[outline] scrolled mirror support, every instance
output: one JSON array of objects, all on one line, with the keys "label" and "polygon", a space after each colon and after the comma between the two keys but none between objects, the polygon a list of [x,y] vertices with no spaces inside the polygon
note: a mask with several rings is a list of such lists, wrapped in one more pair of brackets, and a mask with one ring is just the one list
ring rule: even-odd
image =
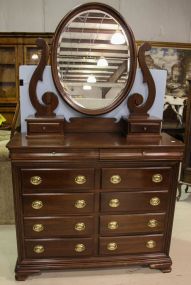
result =
[{"label": "scrolled mirror support", "polygon": [[36,110],[36,112],[35,116],[38,117],[42,117],[46,116],[51,117],[55,116],[54,110],[55,110],[58,105],[58,99],[56,95],[52,92],[45,92],[42,96],[42,101],[44,104],[40,103],[38,99],[36,91],[38,82],[43,80],[43,73],[49,57],[49,48],[46,42],[42,38],[38,38],[36,42],[38,48],[42,50],[40,61],[38,65],[31,78],[29,86],[29,95],[31,103]]},{"label": "scrolled mirror support", "polygon": [[144,43],[139,49],[138,55],[138,59],[141,69],[143,76],[143,83],[147,83],[148,87],[148,94],[147,98],[143,104],[144,99],[142,95],[138,93],[135,93],[130,96],[127,102],[128,107],[131,114],[131,116],[135,116],[140,115],[147,117],[149,116],[148,112],[152,106],[155,100],[156,93],[156,89],[154,81],[149,69],[145,61],[145,52],[150,50],[151,48],[150,44],[148,43]]}]

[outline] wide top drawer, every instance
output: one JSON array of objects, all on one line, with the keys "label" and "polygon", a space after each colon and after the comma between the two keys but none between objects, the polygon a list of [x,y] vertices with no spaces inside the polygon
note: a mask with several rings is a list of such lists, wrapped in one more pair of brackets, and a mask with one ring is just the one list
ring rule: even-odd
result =
[{"label": "wide top drawer", "polygon": [[85,169],[87,168],[77,169],[55,169],[57,168],[49,169],[41,169],[35,168],[37,169],[22,169],[21,171],[23,191],[30,190],[39,189],[48,190],[61,189],[65,190],[70,189],[90,189],[94,188],[94,168]]},{"label": "wide top drawer", "polygon": [[142,188],[140,189],[155,188],[168,188],[170,184],[170,180],[171,176],[170,177],[171,168],[166,167],[164,168],[103,168],[102,171],[102,188],[116,188],[135,189]]}]

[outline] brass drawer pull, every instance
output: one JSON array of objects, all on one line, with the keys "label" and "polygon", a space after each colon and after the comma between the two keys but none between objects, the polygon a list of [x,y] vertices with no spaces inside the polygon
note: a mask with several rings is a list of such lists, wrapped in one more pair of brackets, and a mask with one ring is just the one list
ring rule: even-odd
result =
[{"label": "brass drawer pull", "polygon": [[78,184],[82,184],[86,183],[86,177],[82,175],[79,175],[75,177],[75,183]]},{"label": "brass drawer pull", "polygon": [[147,240],[146,247],[150,249],[151,249],[156,247],[156,242],[153,240],[149,240],[148,242]]},{"label": "brass drawer pull", "polygon": [[43,246],[41,245],[36,245],[33,249],[34,252],[38,254],[40,254],[44,252],[45,250]]},{"label": "brass drawer pull", "polygon": [[152,180],[154,183],[158,183],[162,182],[163,178],[164,177],[160,174],[155,174],[152,176]]},{"label": "brass drawer pull", "polygon": [[79,209],[82,208],[84,208],[86,205],[86,201],[84,200],[77,200],[75,203],[75,207]]},{"label": "brass drawer pull", "polygon": [[33,231],[38,232],[42,232],[44,230],[44,226],[41,224],[34,224],[33,229]]},{"label": "brass drawer pull", "polygon": [[113,208],[115,208],[119,207],[120,203],[119,199],[111,199],[109,202],[109,206]]},{"label": "brass drawer pull", "polygon": [[151,219],[150,221],[149,219],[148,225],[147,223],[148,227],[152,228],[156,228],[158,225],[158,221],[155,219]]},{"label": "brass drawer pull", "polygon": [[118,246],[117,247],[117,243],[113,242],[111,244],[110,242],[107,246],[107,249],[111,251],[112,251],[116,250]]},{"label": "brass drawer pull", "polygon": [[85,223],[81,222],[77,223],[76,222],[75,229],[77,231],[81,231],[85,230]]},{"label": "brass drawer pull", "polygon": [[150,205],[154,206],[158,206],[160,203],[160,199],[158,197],[154,197],[150,199]]},{"label": "brass drawer pull", "polygon": [[86,249],[84,244],[77,244],[75,247],[75,251],[78,252],[82,252],[86,250],[84,249]]},{"label": "brass drawer pull", "polygon": [[36,200],[32,202],[32,208],[35,209],[39,209],[43,207],[43,202],[39,200]]},{"label": "brass drawer pull", "polygon": [[40,185],[42,182],[42,178],[39,176],[32,176],[30,179],[30,183],[33,185]]},{"label": "brass drawer pull", "polygon": [[111,175],[110,182],[113,184],[119,184],[121,181],[121,177],[118,175],[113,175],[112,177]]},{"label": "brass drawer pull", "polygon": [[108,223],[108,227],[110,230],[114,230],[118,228],[118,222],[116,221],[112,221]]}]

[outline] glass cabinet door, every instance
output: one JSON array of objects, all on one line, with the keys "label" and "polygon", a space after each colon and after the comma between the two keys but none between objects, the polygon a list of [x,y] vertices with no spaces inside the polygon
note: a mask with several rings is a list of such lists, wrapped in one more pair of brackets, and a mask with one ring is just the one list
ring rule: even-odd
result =
[{"label": "glass cabinet door", "polygon": [[29,65],[37,65],[39,62],[41,55],[41,49],[40,51],[37,47],[33,46],[25,46],[24,55],[24,64]]},{"label": "glass cabinet door", "polygon": [[0,102],[3,103],[16,103],[17,93],[17,85],[18,83],[16,79],[17,57],[17,48],[14,46],[0,46]]}]

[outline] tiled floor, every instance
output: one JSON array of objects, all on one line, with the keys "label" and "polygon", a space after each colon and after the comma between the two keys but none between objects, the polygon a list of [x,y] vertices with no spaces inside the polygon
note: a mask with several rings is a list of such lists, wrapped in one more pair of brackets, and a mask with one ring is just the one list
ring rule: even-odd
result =
[{"label": "tiled floor", "polygon": [[[96,285],[100,284],[109,285],[187,285],[191,284],[191,193],[183,196],[182,200],[176,204],[175,220],[174,221],[173,234],[170,254],[173,260],[172,272],[167,274],[162,273],[157,270],[152,270],[148,268],[137,267],[131,267],[120,269],[88,270],[80,270],[60,272],[51,272],[29,277],[24,283],[28,285],[47,285],[51,284],[60,285]],[[16,258],[16,242],[14,226],[0,226],[0,285],[7,285],[20,284],[14,280],[14,269]]]}]

